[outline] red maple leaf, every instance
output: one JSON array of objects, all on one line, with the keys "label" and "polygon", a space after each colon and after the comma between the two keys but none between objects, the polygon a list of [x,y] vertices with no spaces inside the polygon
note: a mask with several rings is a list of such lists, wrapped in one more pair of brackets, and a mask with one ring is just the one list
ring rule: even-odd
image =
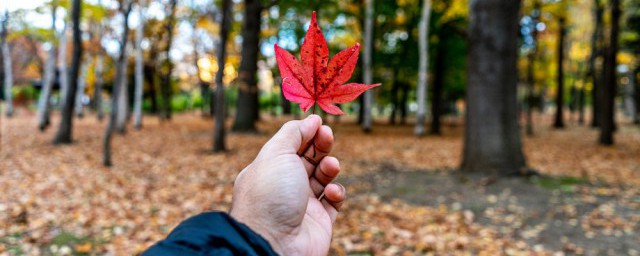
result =
[{"label": "red maple leaf", "polygon": [[333,103],[346,103],[352,101],[366,90],[381,85],[377,84],[368,85],[359,83],[343,84],[350,78],[358,59],[360,44],[353,46],[338,53],[329,62],[329,52],[327,44],[321,30],[318,26],[315,12],[313,12],[311,22],[301,48],[301,63],[292,54],[276,45],[274,46],[276,58],[282,79],[282,90],[286,99],[300,104],[300,108],[305,112],[316,104],[327,113],[335,115],[341,115],[346,114]]}]

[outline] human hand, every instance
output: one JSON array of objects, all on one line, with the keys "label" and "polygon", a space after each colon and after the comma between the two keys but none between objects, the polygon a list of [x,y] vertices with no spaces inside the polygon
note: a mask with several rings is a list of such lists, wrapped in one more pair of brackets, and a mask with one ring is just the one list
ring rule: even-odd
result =
[{"label": "human hand", "polygon": [[[332,130],[327,126],[323,126],[320,116],[311,115],[305,119],[287,122],[263,147],[254,161],[239,174],[235,181],[232,205],[230,215],[248,226],[269,241],[274,250],[281,255],[326,255],[329,250],[332,233],[332,226],[347,193],[342,185],[331,183],[340,171],[339,162],[335,157],[326,156],[331,152],[333,141]],[[324,193],[323,199],[317,199]]]}]

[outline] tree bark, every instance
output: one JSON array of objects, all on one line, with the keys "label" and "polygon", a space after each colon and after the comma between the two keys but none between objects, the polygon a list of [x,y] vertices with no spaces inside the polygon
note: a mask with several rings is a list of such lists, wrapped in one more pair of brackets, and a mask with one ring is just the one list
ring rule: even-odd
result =
[{"label": "tree bark", "polygon": [[425,134],[426,110],[428,95],[428,64],[429,60],[428,53],[428,46],[429,22],[431,10],[431,4],[430,0],[423,0],[422,15],[419,27],[419,61],[417,89],[417,99],[418,107],[416,117],[416,125],[413,133],[417,136],[421,136]]},{"label": "tree bark", "polygon": [[53,86],[55,78],[56,60],[55,36],[56,32],[55,27],[56,21],[56,17],[57,1],[53,0],[51,4],[52,8],[52,24],[51,29],[54,35],[51,41],[51,46],[48,52],[48,58],[47,56],[45,71],[42,86],[42,91],[39,98],[38,103],[38,127],[40,131],[44,131],[48,127],[50,123],[50,99]]},{"label": "tree bark", "polygon": [[232,0],[223,0],[222,7],[222,17],[220,29],[220,39],[217,54],[217,60],[219,67],[217,71],[215,80],[216,86],[215,97],[216,95],[215,104],[215,121],[213,145],[213,152],[219,152],[226,151],[225,120],[225,106],[223,76],[224,78],[224,65],[226,62],[226,47],[232,16],[231,8],[232,9]]},{"label": "tree bark", "polygon": [[559,35],[557,43],[557,83],[556,106],[556,111],[554,123],[554,128],[562,128],[565,126],[563,117],[564,113],[564,45],[566,30],[566,21],[564,17],[559,17]]},{"label": "tree bark", "polygon": [[95,74],[94,95],[94,104],[96,109],[97,115],[97,119],[101,122],[104,116],[102,96],[103,87],[104,57],[103,53],[101,48],[96,55],[96,59],[95,70],[94,69]]},{"label": "tree bark", "polygon": [[468,83],[466,100],[467,106],[465,124],[463,159],[461,167],[462,172],[477,172],[496,175],[506,175],[519,174],[526,165],[522,149],[518,124],[517,95],[517,37],[519,13],[521,4],[520,0],[507,1],[495,0],[470,0],[470,6],[468,71]]},{"label": "tree bark", "polygon": [[75,102],[74,111],[77,117],[81,117],[80,118],[84,116],[84,109],[82,101],[82,97],[83,98],[86,85],[86,80],[88,69],[88,68],[90,61],[86,61],[88,62],[81,64],[81,69],[80,74],[78,78],[78,88],[75,96],[76,98]]},{"label": "tree bark", "polygon": [[[119,108],[117,106],[119,101],[118,98],[123,95],[119,92],[122,90],[122,80],[126,79],[125,73],[126,65],[126,47],[128,35],[128,20],[132,5],[132,2],[125,3],[121,2],[120,11],[123,16],[123,28],[122,40],[120,43],[120,51],[116,65],[116,75],[111,99],[112,105],[109,121],[105,133],[103,144],[103,165],[108,167],[112,166],[111,147],[111,141],[117,120]],[[126,7],[122,6],[126,4]]]},{"label": "tree bark", "polygon": [[591,42],[591,55],[589,63],[589,68],[593,86],[591,98],[592,98],[592,127],[600,127],[600,105],[602,90],[601,88],[603,84],[602,81],[603,76],[599,75],[599,71],[597,67],[598,58],[602,55],[603,33],[603,17],[604,9],[599,0],[594,0],[594,12],[595,22]]},{"label": "tree bark", "polygon": [[[129,115],[129,91],[128,86],[129,82],[128,67],[128,60],[127,62],[129,56],[126,50],[127,46],[129,42],[129,28],[127,23],[123,23],[123,34],[121,40],[124,45],[122,49],[125,51],[120,54],[124,54],[122,63],[118,63],[118,65],[124,65],[121,67],[117,67],[122,69],[122,71],[116,75],[122,75],[122,78],[116,78],[116,82],[118,80],[120,89],[118,91],[119,95],[117,97],[117,105],[112,106],[117,109],[116,113],[115,131],[120,134],[126,134],[126,128],[127,122]],[[124,15],[128,15],[123,19],[128,22],[131,6],[129,6],[130,9],[121,13]]]},{"label": "tree bark", "polygon": [[261,0],[245,0],[244,24],[242,30],[242,58],[239,69],[239,89],[237,104],[237,111],[233,127],[233,131],[244,132],[256,132],[255,122],[259,116],[259,112],[258,91],[256,77],[259,48],[259,36],[261,25],[261,14],[263,7]]},{"label": "tree bark", "polygon": [[434,65],[433,92],[431,106],[431,111],[432,117],[430,133],[436,135],[440,135],[441,133],[442,100],[443,99],[445,64],[445,59],[447,50],[444,42],[447,37],[446,34],[446,27],[441,27],[439,35],[439,41]]},{"label": "tree bark", "polygon": [[63,19],[64,24],[61,36],[59,42],[58,64],[59,84],[59,97],[61,102],[65,100],[66,94],[65,96],[67,90],[68,82],[67,56],[68,30],[68,23],[66,19]]},{"label": "tree bark", "polygon": [[608,45],[605,50],[604,59],[604,82],[602,89],[602,103],[601,108],[602,108],[599,143],[603,145],[614,145],[614,140],[613,135],[615,128],[615,100],[617,83],[616,82],[616,70],[617,64],[616,57],[618,50],[618,45],[619,23],[621,13],[620,8],[620,0],[611,0],[611,25]]},{"label": "tree bark", "polygon": [[396,117],[399,110],[398,104],[399,104],[398,99],[399,93],[399,68],[397,64],[396,64],[393,69],[393,79],[391,91],[391,102],[392,108],[391,113],[389,117],[389,123],[393,125],[397,124],[396,123]]},{"label": "tree bark", "polygon": [[72,10],[71,15],[73,26],[73,48],[71,69],[69,75],[68,84],[65,89],[62,111],[62,117],[58,132],[55,137],[53,143],[56,144],[68,144],[72,142],[73,114],[73,110],[75,103],[75,95],[77,90],[79,73],[82,51],[83,51],[82,47],[80,26],[81,8],[81,0],[72,0]]},{"label": "tree bark", "polygon": [[[363,73],[363,82],[366,84],[373,84],[372,58],[373,48],[374,47],[373,40],[374,12],[374,0],[365,0],[365,13],[364,36]],[[363,93],[363,103],[362,107],[364,112],[363,113],[362,128],[365,133],[371,132],[373,119],[372,115],[373,101],[373,90],[368,90]]]},{"label": "tree bark", "polygon": [[138,26],[136,31],[135,46],[135,54],[136,58],[135,63],[135,81],[134,104],[134,128],[139,130],[142,126],[142,107],[144,83],[143,68],[143,52],[141,47],[144,34],[144,28],[145,18],[143,10],[144,4],[141,0],[138,4],[138,14],[139,18]]},{"label": "tree bark", "polygon": [[163,99],[163,110],[161,116],[162,119],[171,119],[172,112],[171,105],[172,92],[171,83],[171,78],[173,67],[173,63],[170,57],[170,52],[172,45],[173,39],[174,29],[176,22],[176,8],[177,0],[170,0],[170,12],[165,29],[166,28],[168,34],[167,39],[167,46],[165,49],[165,60],[163,70],[165,72],[163,77],[161,80],[161,88]]},{"label": "tree bark", "polygon": [[4,89],[6,108],[6,116],[10,118],[13,114],[13,105],[12,94],[13,80],[12,69],[11,52],[9,48],[8,39],[7,40],[8,30],[7,25],[9,17],[8,10],[5,10],[4,18],[2,23],[1,45],[2,49],[4,74]]}]

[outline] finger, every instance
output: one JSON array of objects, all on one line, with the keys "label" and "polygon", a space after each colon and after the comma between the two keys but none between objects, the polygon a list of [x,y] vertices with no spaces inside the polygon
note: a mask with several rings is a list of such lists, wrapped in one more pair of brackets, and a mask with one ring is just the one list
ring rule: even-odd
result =
[{"label": "finger", "polygon": [[313,173],[312,177],[316,179],[321,185],[325,186],[332,182],[337,176],[340,172],[340,167],[339,162],[337,158],[331,156],[327,156],[321,160],[315,171]]},{"label": "finger", "polygon": [[334,139],[332,131],[330,127],[324,125],[319,128],[315,138],[310,147],[306,150],[302,156],[305,167],[309,176],[311,176],[316,167],[320,163],[322,159],[330,153],[333,146]]},{"label": "finger", "polygon": [[265,145],[260,152],[257,158],[261,158],[267,155],[271,156],[283,154],[294,154],[304,149],[313,142],[317,132],[322,124],[321,118],[317,115],[311,115],[303,120],[296,120],[285,123],[280,129]]},{"label": "finger", "polygon": [[312,176],[309,180],[310,187],[314,196],[314,198],[319,198],[322,193],[324,192],[325,188],[325,186],[321,184],[318,180],[313,177]]},{"label": "finger", "polygon": [[325,187],[324,193],[325,195],[323,200],[322,198],[322,203],[325,209],[329,215],[331,219],[332,223],[334,223],[337,217],[339,209],[340,209],[343,203],[346,198],[346,190],[342,185],[333,183]]}]

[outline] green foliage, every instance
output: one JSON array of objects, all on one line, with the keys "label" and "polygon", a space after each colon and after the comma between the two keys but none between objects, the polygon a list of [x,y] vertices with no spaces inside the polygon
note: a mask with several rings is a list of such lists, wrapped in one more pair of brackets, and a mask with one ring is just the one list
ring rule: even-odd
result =
[{"label": "green foliage", "polygon": [[582,185],[587,183],[588,181],[582,178],[566,176],[561,177],[535,177],[531,179],[533,183],[547,189],[558,189],[565,192],[571,192],[575,191],[575,187],[578,185]]}]

